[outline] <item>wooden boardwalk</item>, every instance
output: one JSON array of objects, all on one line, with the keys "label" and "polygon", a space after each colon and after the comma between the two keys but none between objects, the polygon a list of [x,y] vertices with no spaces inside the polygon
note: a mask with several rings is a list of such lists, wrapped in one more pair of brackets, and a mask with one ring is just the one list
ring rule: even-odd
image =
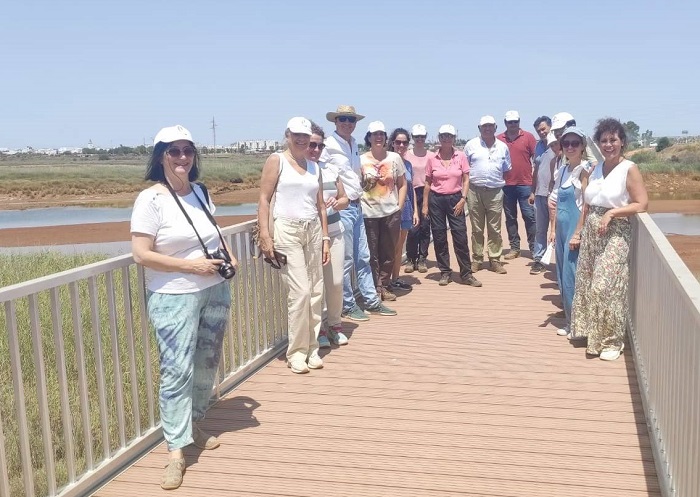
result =
[{"label": "wooden boardwalk", "polygon": [[188,467],[182,488],[170,493],[158,486],[167,455],[163,444],[95,494],[102,497],[139,495],[224,496],[437,496],[627,497],[660,495],[630,350],[620,360],[610,363],[586,357],[584,348],[576,347],[554,332],[562,320],[555,316],[559,299],[553,272],[529,276],[528,259],[520,258],[507,264],[507,276],[485,271],[476,274],[485,286],[476,289],[456,283],[440,288],[435,266],[426,274],[404,275],[415,287],[392,304],[400,314],[395,317],[373,317],[365,323],[344,322],[351,344],[325,353],[325,368],[306,375],[293,375],[280,357],[212,408],[203,427],[220,436],[222,446],[214,451],[187,450]]}]

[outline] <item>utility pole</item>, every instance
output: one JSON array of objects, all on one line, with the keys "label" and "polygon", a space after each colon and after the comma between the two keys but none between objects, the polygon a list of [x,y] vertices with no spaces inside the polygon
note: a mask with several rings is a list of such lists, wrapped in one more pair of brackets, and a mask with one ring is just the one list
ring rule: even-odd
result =
[{"label": "utility pole", "polygon": [[211,123],[211,128],[213,132],[213,138],[214,154],[216,157],[216,126],[215,119],[213,116]]}]

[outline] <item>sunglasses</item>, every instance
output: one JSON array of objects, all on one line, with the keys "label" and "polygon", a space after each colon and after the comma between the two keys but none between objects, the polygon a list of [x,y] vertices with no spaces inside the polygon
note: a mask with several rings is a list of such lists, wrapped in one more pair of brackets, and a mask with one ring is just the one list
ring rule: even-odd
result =
[{"label": "sunglasses", "polygon": [[273,251],[274,260],[264,256],[264,262],[270,264],[272,268],[277,269],[281,269],[281,266],[287,264],[287,259],[286,255],[281,253],[277,251]]},{"label": "sunglasses", "polygon": [[454,135],[447,133],[442,133],[444,134],[439,134],[438,137],[440,140],[444,140],[453,139],[454,137]]},{"label": "sunglasses", "polygon": [[325,148],[325,144],[323,143],[309,142],[308,148],[311,150],[316,150],[314,149],[322,150]]},{"label": "sunglasses", "polygon": [[403,145],[404,146],[408,146],[409,142],[408,140],[397,140],[399,139],[393,141],[394,145],[399,146]]},{"label": "sunglasses", "polygon": [[561,142],[561,146],[564,148],[578,148],[583,143],[579,140],[574,140],[572,141],[566,140],[562,141]]},{"label": "sunglasses", "polygon": [[519,124],[520,121],[518,120],[511,120],[509,121],[505,121],[506,124],[509,125]]},{"label": "sunglasses", "polygon": [[357,120],[358,119],[354,116],[339,116],[335,119],[339,122],[344,122],[355,123]]},{"label": "sunglasses", "polygon": [[192,147],[186,147],[182,149],[175,147],[171,147],[166,150],[167,155],[168,155],[172,158],[180,158],[183,154],[187,159],[192,158],[196,155],[196,150]]},{"label": "sunglasses", "polygon": [[412,135],[414,140],[424,140],[426,139],[426,135]]}]

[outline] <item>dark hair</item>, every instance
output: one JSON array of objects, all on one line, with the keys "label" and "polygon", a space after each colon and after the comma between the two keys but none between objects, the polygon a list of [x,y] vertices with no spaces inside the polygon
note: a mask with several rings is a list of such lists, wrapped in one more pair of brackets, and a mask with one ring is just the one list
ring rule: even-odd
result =
[{"label": "dark hair", "polygon": [[398,128],[394,129],[390,136],[388,140],[388,146],[389,144],[388,150],[394,152],[394,148],[393,143],[397,137],[398,135],[402,134],[406,135],[406,137],[410,142],[411,136],[410,134],[406,129],[402,128]]},{"label": "dark hair", "polygon": [[536,130],[542,122],[546,122],[549,127],[551,127],[552,123],[551,119],[547,116],[540,116],[534,121],[533,126]]},{"label": "dark hair", "polygon": [[310,121],[311,125],[312,134],[320,135],[322,139],[325,139],[325,134],[323,128],[322,128],[317,124],[313,121]]},{"label": "dark hair", "polygon": [[[165,182],[166,180],[162,160],[165,153],[171,145],[171,143],[158,142],[154,147],[148,162],[144,179],[159,182]],[[200,157],[199,152],[194,144],[190,142],[195,151],[195,155],[193,159],[193,165],[188,175],[188,181],[193,182],[199,178],[200,170]]]},{"label": "dark hair", "polygon": [[[365,144],[367,147],[371,147],[371,142],[370,137],[372,133],[371,133],[368,131],[365,136],[364,139]],[[384,133],[385,141],[385,145],[387,140],[387,136],[386,132],[382,132]]]},{"label": "dark hair", "polygon": [[603,118],[598,120],[595,129],[593,138],[596,143],[599,143],[603,134],[607,133],[616,134],[618,138],[622,141],[622,150],[624,150],[627,144],[627,138],[624,126],[623,126],[619,120],[612,118]]}]

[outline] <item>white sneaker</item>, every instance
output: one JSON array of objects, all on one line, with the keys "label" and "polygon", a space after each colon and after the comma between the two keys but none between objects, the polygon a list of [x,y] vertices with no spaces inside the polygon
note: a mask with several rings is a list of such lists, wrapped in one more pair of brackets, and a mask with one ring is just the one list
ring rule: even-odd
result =
[{"label": "white sneaker", "polygon": [[306,363],[300,360],[296,360],[292,361],[288,361],[287,365],[293,373],[300,374],[307,373],[309,372],[309,368]]},{"label": "white sneaker", "polygon": [[605,350],[601,352],[599,356],[601,360],[609,361],[613,361],[618,359],[621,356],[624,349],[624,344],[623,344],[620,350]]},{"label": "white sneaker", "polygon": [[557,335],[560,336],[567,336],[567,338],[570,334],[570,331],[568,326],[564,327],[557,330]]},{"label": "white sneaker", "polygon": [[308,367],[310,369],[319,369],[323,368],[323,360],[317,354],[313,354],[315,355],[310,356],[307,361]]}]

